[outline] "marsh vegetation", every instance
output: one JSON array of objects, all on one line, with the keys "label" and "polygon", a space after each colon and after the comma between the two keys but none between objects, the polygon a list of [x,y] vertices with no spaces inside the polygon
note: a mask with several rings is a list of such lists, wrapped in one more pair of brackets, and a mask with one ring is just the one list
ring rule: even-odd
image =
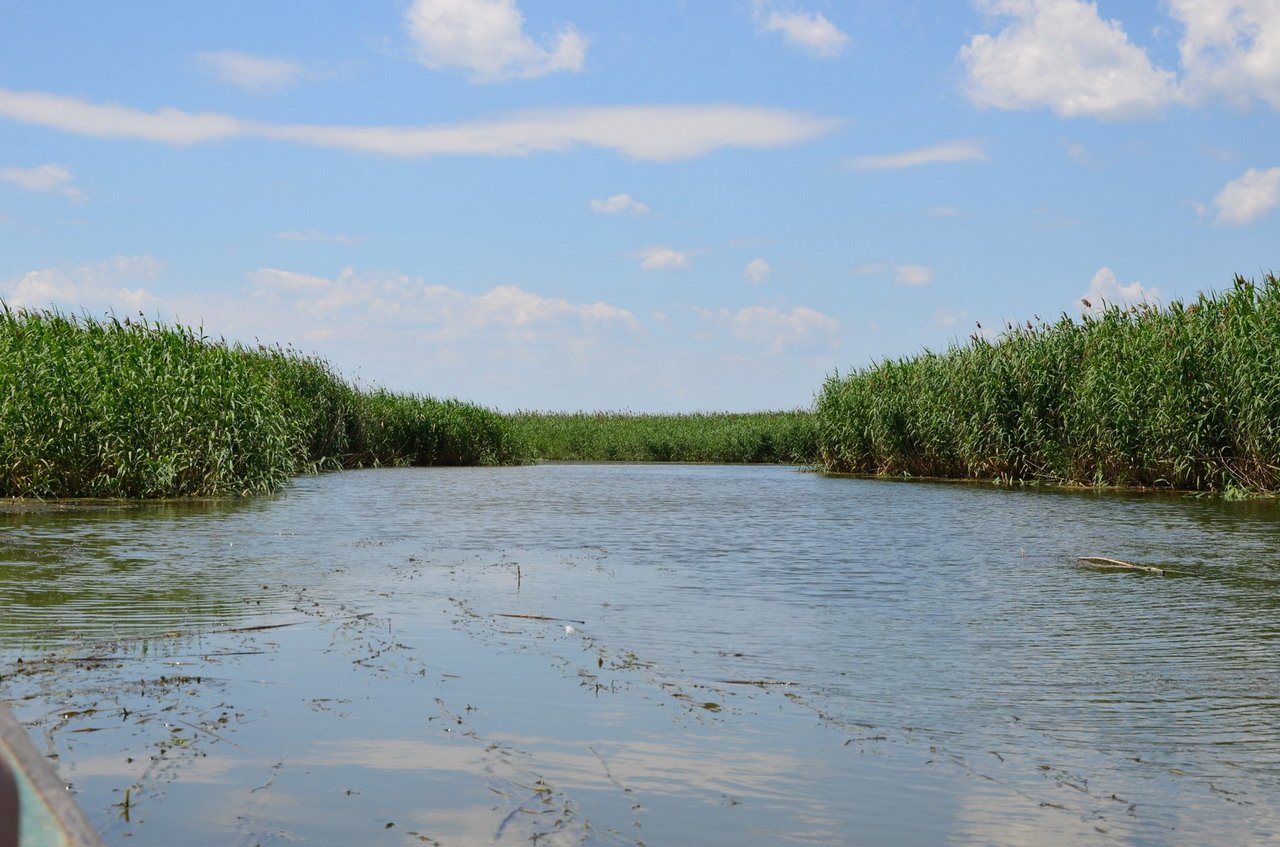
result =
[{"label": "marsh vegetation", "polygon": [[246,346],[211,338],[201,330],[127,318],[92,319],[47,311],[0,310],[0,492],[13,497],[165,497],[269,493],[297,473],[369,466],[514,464],[532,460],[815,464],[845,473],[1261,493],[1280,491],[1280,281],[1270,273],[1257,283],[1238,277],[1228,290],[1161,307],[1101,305],[1083,317],[1009,324],[994,340],[979,332],[944,353],[927,352],[826,379],[812,411],[677,414],[497,412],[467,402],[355,387],[324,362],[290,347]]},{"label": "marsh vegetation", "polygon": [[812,413],[806,410],[751,413],[701,413],[656,415],[615,412],[542,413],[525,411],[508,417],[532,457],[547,460],[592,461],[753,463],[812,464],[817,458],[817,431]]},{"label": "marsh vegetation", "polygon": [[388,465],[499,464],[520,458],[506,423],[499,414],[464,402],[357,389],[337,375],[326,362],[288,347],[248,347],[208,337],[201,330],[127,318],[98,320],[47,311],[23,311],[3,308],[0,319],[0,493],[10,496],[65,497],[164,497],[262,493],[277,489],[294,474],[328,468]]},{"label": "marsh vegetation", "polygon": [[1268,273],[1259,284],[1237,276],[1231,289],[1163,307],[1091,304],[1096,310],[1082,318],[1009,324],[994,342],[977,333],[943,354],[927,353],[828,378],[816,401],[816,414],[823,465],[830,471],[858,473],[1243,492],[1280,491],[1280,280]]}]

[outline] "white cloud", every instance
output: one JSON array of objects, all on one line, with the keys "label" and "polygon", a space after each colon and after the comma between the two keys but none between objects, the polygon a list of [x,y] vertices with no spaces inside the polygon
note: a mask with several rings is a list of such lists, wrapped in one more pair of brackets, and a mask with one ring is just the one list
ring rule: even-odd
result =
[{"label": "white cloud", "polygon": [[756,0],[753,9],[754,17],[758,30],[763,33],[777,33],[782,35],[786,43],[819,58],[834,58],[841,54],[850,41],[849,36],[822,14],[772,8],[774,4],[763,0]]},{"label": "white cloud", "polygon": [[1232,149],[1210,145],[1201,145],[1200,150],[1203,154],[1220,162],[1229,162],[1238,159],[1238,153]]},{"label": "white cloud", "polygon": [[1280,4],[1272,0],[1166,0],[1170,13],[1186,27],[1180,46],[1180,59],[1184,70],[1183,90],[1191,102],[1204,102],[1223,96],[1241,106],[1256,98],[1263,100],[1273,108],[1280,109]]},{"label": "white cloud", "polygon": [[690,253],[663,246],[651,246],[635,254],[642,259],[640,267],[644,270],[674,270],[687,268],[690,263]]},{"label": "white cloud", "polygon": [[126,138],[179,145],[237,138],[271,139],[389,156],[478,155],[518,156],[541,152],[562,152],[582,145],[611,149],[634,160],[669,161],[700,156],[723,147],[770,148],[799,143],[833,130],[840,122],[779,109],[722,104],[579,107],[536,109],[487,120],[416,127],[279,124],[243,120],[215,113],[188,113],[168,107],[152,113],[121,106],[93,104],[76,97],[0,89],[0,117],[99,138]]},{"label": "white cloud", "polygon": [[934,311],[932,326],[937,329],[952,329],[959,326],[963,323],[970,319],[970,312],[966,310],[953,310],[944,308],[940,308]]},{"label": "white cloud", "polygon": [[329,290],[333,284],[328,278],[296,272],[269,268],[263,268],[249,274],[249,280],[253,289],[258,292],[271,290],[293,292]]},{"label": "white cloud", "polygon": [[839,321],[825,314],[803,306],[794,307],[788,312],[776,308],[755,306],[742,308],[735,313],[725,309],[714,311],[697,308],[693,310],[706,319],[729,327],[733,334],[738,338],[767,346],[774,354],[796,346],[835,346],[841,326]]},{"label": "white cloud", "polygon": [[1087,115],[1106,120],[1150,116],[1171,102],[1199,105],[1223,100],[1244,107],[1258,99],[1280,110],[1280,6],[1273,0],[1164,0],[1163,7],[1184,28],[1179,43],[1180,76],[1154,65],[1144,50],[1130,41],[1120,22],[1101,19],[1095,2],[1083,0],[975,0],[975,5],[994,16],[1013,20],[1000,33],[976,35],[959,55],[968,68],[968,92],[977,105],[1006,109],[1048,107],[1064,117]]},{"label": "white cloud", "polygon": [[1109,267],[1102,267],[1094,275],[1085,294],[1080,300],[1086,302],[1086,308],[1099,309],[1105,304],[1122,305],[1143,302],[1157,302],[1161,297],[1159,289],[1154,287],[1146,287],[1136,281],[1126,285],[1120,285],[1114,273]]},{"label": "white cloud", "polygon": [[640,326],[631,312],[602,302],[579,304],[556,298],[547,298],[511,285],[497,287],[478,296],[402,274],[360,274],[348,267],[332,278],[264,267],[248,275],[249,294],[256,299],[272,302],[310,321],[310,332],[324,332],[329,337],[376,327],[410,328],[435,340],[465,337],[492,330],[518,334],[532,341],[568,329],[581,332],[619,325],[634,330]]},{"label": "white cloud", "polygon": [[117,256],[107,261],[67,268],[49,268],[29,272],[0,284],[0,295],[10,307],[29,309],[57,308],[73,312],[84,310],[98,311],[112,309],[131,311],[157,306],[159,299],[144,287],[129,287],[140,282],[152,281],[158,277],[163,267],[162,263],[150,256],[137,256]]},{"label": "white cloud", "polygon": [[1100,18],[1096,4],[1079,0],[976,0],[977,7],[994,16],[1014,19],[995,35],[977,34],[959,54],[968,71],[967,94],[979,106],[1007,109],[1049,108],[1062,117],[1090,116],[1109,121],[1152,115],[1177,96],[1174,73],[1154,67],[1144,50],[1130,42],[1120,23]]},{"label": "white cloud", "polygon": [[429,68],[463,67],[472,70],[472,82],[488,82],[515,78],[530,79],[558,71],[582,71],[584,66],[588,40],[571,25],[564,25],[544,46],[537,43],[524,32],[524,20],[514,0],[415,0],[406,13],[407,30],[416,44],[420,61]]},{"label": "white cloud", "polygon": [[878,170],[907,168],[932,163],[973,161],[986,160],[988,157],[981,142],[969,139],[958,139],[922,148],[897,153],[856,157],[848,160],[846,164],[856,170]]},{"label": "white cloud", "polygon": [[1250,169],[1237,179],[1227,183],[1215,198],[1214,203],[1218,210],[1217,224],[1245,225],[1252,222],[1273,209],[1280,207],[1280,166],[1266,170]]},{"label": "white cloud", "polygon": [[644,214],[649,212],[650,208],[645,204],[636,200],[626,193],[613,195],[603,200],[594,198],[590,200],[590,208],[594,211],[602,214],[615,215],[624,212],[629,212],[633,214]]},{"label": "white cloud", "polygon": [[294,230],[275,232],[274,237],[280,240],[304,242],[336,243],[348,246],[354,246],[360,243],[360,238],[342,233],[329,233],[316,229]]},{"label": "white cloud", "polygon": [[929,285],[935,276],[932,268],[921,265],[899,265],[894,267],[894,279],[897,284],[911,287]]},{"label": "white cloud", "polygon": [[55,192],[76,200],[83,199],[83,193],[72,185],[73,176],[67,166],[56,164],[46,164],[31,168],[6,167],[0,169],[0,180],[12,183],[27,190],[37,192]]},{"label": "white cloud", "polygon": [[867,263],[854,268],[853,273],[860,275],[877,275],[892,271],[894,280],[897,284],[911,287],[929,285],[934,277],[934,270],[928,266],[909,264],[889,265],[885,263]]},{"label": "white cloud", "polygon": [[[506,409],[630,408],[648,411],[785,408],[807,405],[844,338],[839,323],[810,309],[790,307],[713,311],[680,308],[676,314],[647,310],[636,314],[614,303],[547,296],[512,284],[471,292],[400,273],[373,273],[352,269],[316,274],[311,268],[263,267],[245,275],[241,289],[182,293],[147,282],[159,275],[160,263],[146,256],[40,271],[0,281],[0,296],[9,297],[19,288],[32,295],[30,309],[53,305],[99,315],[111,308],[124,317],[136,306],[165,321],[203,327],[210,336],[241,342],[291,343],[315,351],[356,384],[462,398]],[[739,367],[725,366],[741,354],[750,361]]]},{"label": "white cloud", "polygon": [[221,82],[255,94],[275,93],[293,86],[309,72],[303,66],[295,62],[275,57],[261,56],[228,50],[198,53],[195,57],[196,63]]},{"label": "white cloud", "polygon": [[751,285],[759,285],[766,281],[770,276],[772,272],[772,268],[770,264],[762,258],[755,258],[749,262],[744,271],[744,276]]},{"label": "white cloud", "polygon": [[0,88],[0,115],[20,122],[54,128],[75,134],[107,138],[130,138],[170,144],[190,144],[247,135],[249,125],[234,118],[210,113],[187,113],[167,107],[155,112],[146,112],[121,106],[92,104],[79,98],[38,92],[17,92]]},{"label": "white cloud", "polygon": [[927,210],[928,214],[937,217],[958,217],[963,214],[961,210],[955,207],[947,206],[936,206]]}]

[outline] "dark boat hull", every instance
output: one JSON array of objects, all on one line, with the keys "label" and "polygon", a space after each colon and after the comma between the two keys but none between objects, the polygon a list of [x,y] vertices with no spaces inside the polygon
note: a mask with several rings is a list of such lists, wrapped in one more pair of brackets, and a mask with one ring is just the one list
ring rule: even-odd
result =
[{"label": "dark boat hull", "polygon": [[102,847],[102,841],[86,820],[46,758],[36,748],[22,725],[4,705],[0,702],[0,771],[7,771],[10,780],[0,773],[0,847],[12,847],[15,834],[19,847]]}]

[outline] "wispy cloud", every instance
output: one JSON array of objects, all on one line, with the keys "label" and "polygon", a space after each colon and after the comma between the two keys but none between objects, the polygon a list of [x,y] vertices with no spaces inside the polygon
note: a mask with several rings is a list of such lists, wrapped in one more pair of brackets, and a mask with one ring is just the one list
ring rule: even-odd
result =
[{"label": "wispy cloud", "polygon": [[934,270],[928,266],[918,265],[899,265],[894,268],[894,279],[897,284],[910,287],[929,285],[934,279]]},{"label": "wispy cloud", "polygon": [[753,285],[759,285],[765,282],[770,276],[772,272],[772,268],[770,264],[762,258],[755,258],[749,262],[744,271],[744,276],[749,283]]},{"label": "wispy cloud", "polygon": [[753,306],[740,309],[735,312],[727,309],[713,310],[694,308],[695,312],[709,321],[729,327],[733,334],[741,339],[763,345],[776,354],[797,346],[830,348],[838,343],[841,324],[837,319],[807,307],[797,306],[788,311],[772,307]]},{"label": "wispy cloud", "polygon": [[262,268],[249,274],[250,285],[256,294],[268,291],[293,293],[327,291],[337,287],[335,282],[325,277],[298,272],[272,268]]},{"label": "wispy cloud", "polygon": [[73,176],[71,172],[66,166],[58,164],[46,164],[30,168],[8,167],[0,168],[0,180],[11,183],[29,191],[38,192],[54,192],[75,200],[84,200],[84,194],[72,184]]},{"label": "wispy cloud", "polygon": [[314,73],[303,65],[293,61],[276,57],[256,55],[230,50],[197,53],[194,58],[196,64],[221,82],[254,94],[276,93],[287,89]]},{"label": "wispy cloud", "polygon": [[644,203],[636,200],[626,193],[612,195],[604,199],[591,199],[589,204],[591,209],[598,213],[609,215],[615,215],[625,212],[636,214],[647,214],[651,209]]},{"label": "wispy cloud", "polygon": [[415,0],[405,14],[406,26],[415,43],[420,61],[429,68],[463,67],[472,71],[472,81],[482,83],[516,78],[532,79],[557,71],[583,71],[589,41],[571,24],[566,24],[542,47],[524,32],[524,19],[514,0]]},{"label": "wispy cloud", "polygon": [[277,302],[311,321],[315,326],[340,334],[344,325],[413,327],[435,339],[464,337],[495,330],[519,333],[528,340],[536,340],[541,332],[559,336],[563,330],[582,331],[614,324],[633,330],[640,328],[632,312],[603,302],[577,303],[558,298],[548,298],[512,285],[496,287],[482,294],[470,294],[444,285],[432,284],[415,277],[394,273],[359,273],[348,267],[332,278],[273,268],[262,268],[248,275],[250,296],[261,301]]},{"label": "wispy cloud", "polygon": [[1075,228],[1083,225],[1085,221],[1078,217],[1070,215],[1062,210],[1051,207],[1037,207],[1031,211],[1030,223],[1037,229],[1045,231],[1063,230]]},{"label": "wispy cloud", "polygon": [[768,0],[755,0],[753,7],[753,17],[760,33],[774,33],[782,35],[786,43],[819,58],[834,58],[842,53],[850,41],[850,37],[821,13],[808,13],[791,9],[782,10]]},{"label": "wispy cloud", "polygon": [[315,229],[295,230],[279,231],[274,234],[275,238],[286,241],[303,242],[333,243],[348,246],[358,245],[362,240],[358,237],[342,233],[330,233]]},{"label": "wispy cloud", "polygon": [[120,309],[129,311],[154,307],[161,301],[141,283],[150,283],[159,277],[163,264],[152,256],[136,256],[117,256],[109,260],[79,266],[46,268],[29,272],[0,284],[0,293],[7,304],[15,308],[41,309],[54,307],[72,311]]},{"label": "wispy cloud", "polygon": [[681,251],[665,246],[652,246],[640,251],[636,254],[641,260],[641,268],[648,271],[657,270],[678,270],[687,268],[690,264],[690,253],[686,251]]},{"label": "wispy cloud", "polygon": [[961,309],[955,309],[939,308],[934,311],[931,326],[936,329],[953,329],[972,318],[969,311]]},{"label": "wispy cloud", "polygon": [[927,266],[915,264],[904,264],[892,265],[885,263],[869,263],[855,267],[853,272],[859,275],[877,275],[892,272],[894,280],[897,284],[910,287],[930,285],[934,277],[934,270]]},{"label": "wispy cloud", "polygon": [[900,169],[935,163],[974,161],[988,160],[982,142],[971,139],[958,139],[929,146],[896,153],[860,156],[847,160],[847,166],[858,171]]},{"label": "wispy cloud", "polygon": [[780,109],[731,105],[665,105],[550,108],[520,112],[493,119],[418,127],[279,124],[244,120],[216,113],[188,113],[170,107],[150,112],[122,106],[95,104],[76,97],[37,92],[22,92],[0,89],[0,117],[86,136],[131,139],[178,145],[242,138],[267,139],[391,156],[414,157],[461,155],[521,156],[542,152],[561,152],[584,146],[610,149],[630,159],[669,161],[697,157],[725,147],[770,148],[800,143],[826,133],[840,125],[838,121]]},{"label": "wispy cloud", "polygon": [[1249,169],[1241,176],[1227,183],[1215,198],[1214,203],[1218,211],[1216,223],[1240,226],[1253,222],[1280,205],[1280,166],[1265,170]]}]

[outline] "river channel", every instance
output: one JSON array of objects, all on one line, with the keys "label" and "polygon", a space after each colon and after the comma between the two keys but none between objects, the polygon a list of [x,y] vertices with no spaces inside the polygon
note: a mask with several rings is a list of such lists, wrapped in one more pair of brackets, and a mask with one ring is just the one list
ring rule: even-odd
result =
[{"label": "river channel", "polygon": [[[440,844],[1236,844],[1280,842],[1280,513],[1275,503],[833,478],[782,467],[547,464],[515,468],[370,470],[299,478],[278,496],[237,501],[13,507],[0,514],[0,696],[27,725],[109,845]],[[1165,574],[1083,567],[1078,556],[1103,556],[1165,569]]]}]

